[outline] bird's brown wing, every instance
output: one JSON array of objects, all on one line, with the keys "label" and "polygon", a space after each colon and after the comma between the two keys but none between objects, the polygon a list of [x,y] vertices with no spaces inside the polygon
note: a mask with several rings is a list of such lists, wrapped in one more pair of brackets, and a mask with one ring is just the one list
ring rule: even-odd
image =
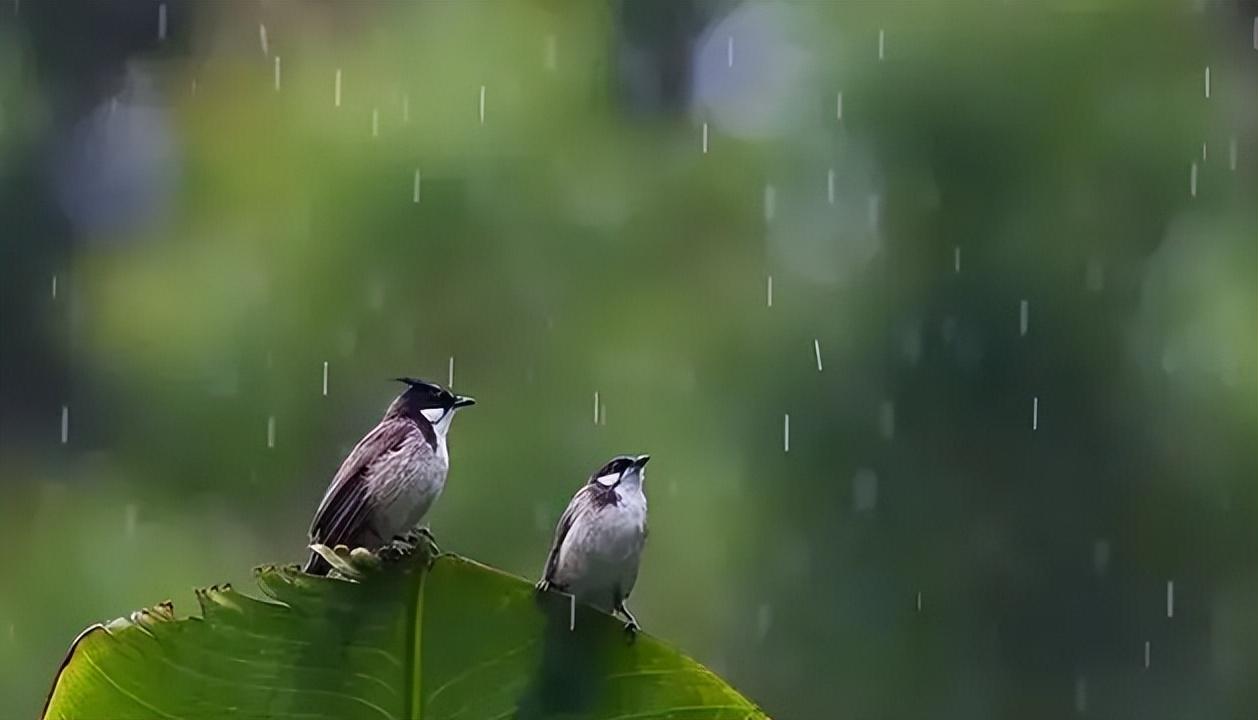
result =
[{"label": "bird's brown wing", "polygon": [[546,582],[553,582],[554,575],[558,562],[560,550],[567,535],[576,520],[584,514],[589,512],[595,507],[596,501],[595,497],[600,490],[592,484],[586,484],[575,494],[562,515],[557,525],[553,542],[545,566],[543,578]]},{"label": "bird's brown wing", "polygon": [[367,493],[367,482],[373,464],[383,456],[396,451],[410,434],[417,431],[415,424],[408,419],[395,417],[383,421],[362,439],[342,464],[325,494],[312,522],[309,534],[311,542],[332,546],[339,544],[350,544],[362,528],[368,514]]}]

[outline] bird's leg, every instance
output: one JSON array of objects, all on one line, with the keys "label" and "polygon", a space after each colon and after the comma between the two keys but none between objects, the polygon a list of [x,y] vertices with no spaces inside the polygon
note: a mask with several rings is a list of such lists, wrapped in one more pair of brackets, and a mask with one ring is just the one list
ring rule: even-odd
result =
[{"label": "bird's leg", "polygon": [[628,635],[631,643],[636,635],[641,630],[640,626],[633,615],[625,605],[623,599],[616,601],[615,609],[627,619],[625,626],[625,631]]}]

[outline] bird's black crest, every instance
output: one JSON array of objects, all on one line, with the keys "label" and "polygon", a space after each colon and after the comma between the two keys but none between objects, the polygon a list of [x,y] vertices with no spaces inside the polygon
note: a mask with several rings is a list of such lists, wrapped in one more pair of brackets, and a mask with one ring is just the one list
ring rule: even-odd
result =
[{"label": "bird's black crest", "polygon": [[589,482],[594,483],[599,478],[611,474],[619,475],[632,466],[634,462],[634,458],[629,456],[618,456],[607,463],[590,476]]}]

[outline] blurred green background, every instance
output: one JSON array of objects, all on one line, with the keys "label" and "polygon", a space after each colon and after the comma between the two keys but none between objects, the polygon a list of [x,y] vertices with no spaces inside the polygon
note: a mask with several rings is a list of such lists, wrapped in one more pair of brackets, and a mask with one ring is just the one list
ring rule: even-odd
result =
[{"label": "blurred green background", "polygon": [[612,453],[650,452],[651,538],[632,606],[645,626],[712,666],[778,718],[1239,718],[1258,712],[1258,2],[1075,2],[1050,13],[1018,2],[603,3],[21,2],[0,9],[0,543],[0,716],[34,716],[66,646],[82,627],[169,598],[190,612],[193,585],[248,581],[253,564],[301,559],[308,519],[341,458],[384,410],[402,373],[447,381],[482,402],[454,423],[450,485],[429,521],[444,548],[534,578],[569,494]]}]

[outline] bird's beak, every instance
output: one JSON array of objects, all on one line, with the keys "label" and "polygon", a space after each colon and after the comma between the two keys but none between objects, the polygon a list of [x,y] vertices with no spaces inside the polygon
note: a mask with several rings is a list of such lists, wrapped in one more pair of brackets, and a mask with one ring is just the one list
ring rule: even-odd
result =
[{"label": "bird's beak", "polygon": [[456,396],[453,408],[460,408],[470,406],[476,404],[476,402],[474,398],[466,396]]},{"label": "bird's beak", "polygon": [[638,468],[643,468],[647,463],[650,459],[650,456],[644,454],[636,457],[634,461],[634,466]]}]

